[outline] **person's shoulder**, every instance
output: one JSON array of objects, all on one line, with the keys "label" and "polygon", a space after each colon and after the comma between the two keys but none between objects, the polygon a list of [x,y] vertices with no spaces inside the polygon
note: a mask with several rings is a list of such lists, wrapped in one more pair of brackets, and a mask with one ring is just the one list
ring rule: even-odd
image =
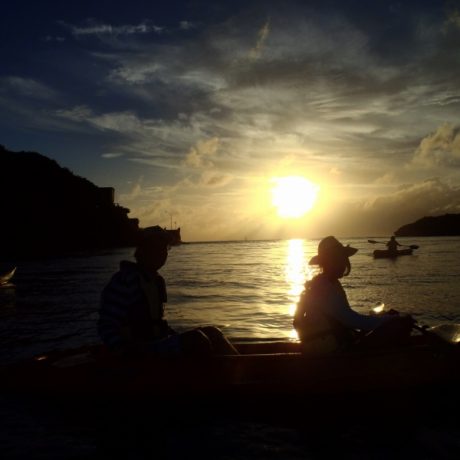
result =
[{"label": "person's shoulder", "polygon": [[134,281],[139,279],[140,274],[139,269],[136,263],[129,261],[124,260],[120,262],[119,271],[115,273],[112,277],[112,282],[126,283],[130,283]]},{"label": "person's shoulder", "polygon": [[315,276],[307,283],[309,289],[312,290],[317,290],[330,289],[331,285],[331,281],[325,276],[323,274],[319,274]]},{"label": "person's shoulder", "polygon": [[320,273],[316,275],[310,280],[311,285],[312,284],[321,284],[327,282],[328,279],[327,278],[323,273]]},{"label": "person's shoulder", "polygon": [[119,267],[120,271],[125,272],[139,272],[139,267],[137,263],[130,261],[126,260],[122,260],[121,262],[120,260],[120,265]]},{"label": "person's shoulder", "polygon": [[161,282],[165,283],[165,279],[164,278],[161,274],[157,273],[155,276],[157,280],[161,281]]}]

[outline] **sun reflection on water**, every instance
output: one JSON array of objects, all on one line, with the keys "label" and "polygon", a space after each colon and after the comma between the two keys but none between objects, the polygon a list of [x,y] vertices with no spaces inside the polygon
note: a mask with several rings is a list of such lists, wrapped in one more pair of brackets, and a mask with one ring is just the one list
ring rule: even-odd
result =
[{"label": "sun reflection on water", "polygon": [[[304,287],[306,279],[310,279],[311,277],[309,272],[311,271],[308,265],[306,264],[305,255],[304,241],[300,239],[293,239],[288,242],[287,255],[285,270],[285,277],[290,287],[288,292],[291,302],[289,305],[289,314],[291,317],[294,315],[298,299]],[[297,333],[293,328],[289,336],[293,339],[297,339]]]},{"label": "sun reflection on water", "polygon": [[[291,317],[294,315],[298,299],[304,288],[305,281],[311,279],[313,275],[313,271],[306,261],[304,240],[298,239],[293,239],[288,242],[287,255],[285,271],[285,277],[290,287],[288,292],[291,302],[289,305],[289,313]],[[296,330],[292,329],[291,334],[291,338],[297,338]]]}]

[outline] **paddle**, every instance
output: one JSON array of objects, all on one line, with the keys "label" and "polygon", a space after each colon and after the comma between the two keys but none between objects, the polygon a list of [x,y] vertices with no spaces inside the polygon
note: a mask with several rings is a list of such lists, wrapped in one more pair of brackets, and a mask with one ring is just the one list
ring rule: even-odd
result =
[{"label": "paddle", "polygon": [[452,348],[454,347],[458,348],[460,343],[460,324],[442,324],[437,326],[429,327],[425,325],[421,326],[414,323],[413,328],[429,338],[435,344],[446,345]]},{"label": "paddle", "polygon": [[[417,245],[410,245],[400,244],[400,246],[410,247],[408,248],[412,249],[417,249],[420,247]],[[386,242],[377,241],[369,239],[368,242],[374,244],[386,244]]]}]

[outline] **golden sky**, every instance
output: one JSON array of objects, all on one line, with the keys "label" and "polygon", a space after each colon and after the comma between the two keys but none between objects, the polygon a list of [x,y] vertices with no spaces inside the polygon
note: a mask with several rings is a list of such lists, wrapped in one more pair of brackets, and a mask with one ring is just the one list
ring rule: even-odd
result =
[{"label": "golden sky", "polygon": [[[388,235],[401,226],[424,216],[460,212],[460,8],[456,1],[282,1],[237,1],[233,2],[173,1],[159,8],[155,2],[132,1],[128,6],[105,7],[84,1],[70,9],[56,2],[25,2],[8,5],[0,23],[5,36],[0,73],[0,143],[11,150],[36,150],[100,186],[115,186],[117,202],[131,210],[130,217],[138,217],[142,225],[180,226],[185,241],[337,236]],[[318,195],[310,210],[299,217],[281,217],[273,203],[273,188],[282,177],[300,176],[314,183]],[[29,15],[23,15],[24,3],[28,4]]]}]

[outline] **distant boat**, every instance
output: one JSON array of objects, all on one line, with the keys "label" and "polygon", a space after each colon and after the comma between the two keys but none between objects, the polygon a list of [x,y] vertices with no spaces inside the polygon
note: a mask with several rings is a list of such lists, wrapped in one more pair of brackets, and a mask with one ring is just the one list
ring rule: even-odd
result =
[{"label": "distant boat", "polygon": [[14,275],[16,271],[17,267],[15,267],[9,271],[0,273],[0,285],[2,285],[7,284]]},{"label": "distant boat", "polygon": [[374,250],[373,255],[374,258],[394,258],[405,255],[412,255],[413,250],[411,249],[402,249],[404,250],[399,250],[395,252],[387,250]]}]

